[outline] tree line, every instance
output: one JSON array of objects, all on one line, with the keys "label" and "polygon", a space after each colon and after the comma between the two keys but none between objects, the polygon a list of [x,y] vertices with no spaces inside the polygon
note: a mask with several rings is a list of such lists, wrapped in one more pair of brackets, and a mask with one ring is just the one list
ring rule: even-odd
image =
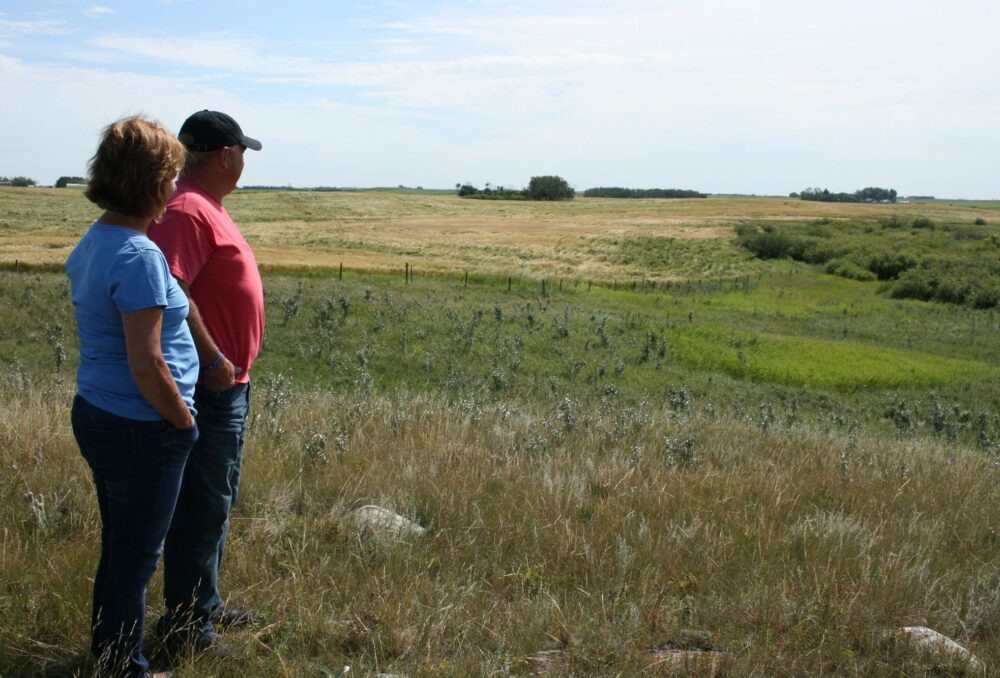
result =
[{"label": "tree line", "polygon": [[670,199],[689,198],[706,198],[707,194],[692,190],[668,188],[637,189],[618,187],[597,187],[584,190],[583,196],[588,197],[627,198],[666,198]]},{"label": "tree line", "polygon": [[35,180],[29,177],[19,176],[12,177],[0,176],[0,184],[9,184],[14,187],[26,187],[35,186],[36,184]]},{"label": "tree line", "polygon": [[807,188],[799,193],[791,192],[790,197],[808,201],[847,203],[878,202],[887,201],[895,204],[897,197],[897,190],[878,187],[867,187],[851,193],[835,193],[823,188]]},{"label": "tree line", "polygon": [[559,201],[575,198],[575,190],[561,177],[555,175],[533,176],[526,188],[518,190],[502,186],[494,186],[488,181],[484,189],[480,189],[469,182],[456,184],[455,187],[460,197],[481,199]]}]

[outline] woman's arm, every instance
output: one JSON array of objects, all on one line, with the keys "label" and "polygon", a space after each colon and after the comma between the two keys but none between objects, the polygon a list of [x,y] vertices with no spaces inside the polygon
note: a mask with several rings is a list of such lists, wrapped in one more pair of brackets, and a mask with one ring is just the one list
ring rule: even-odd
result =
[{"label": "woman's arm", "polygon": [[131,373],[143,395],[158,413],[178,429],[188,429],[195,425],[194,419],[180,394],[167,364],[163,357],[160,344],[163,310],[160,306],[122,313],[128,363]]}]

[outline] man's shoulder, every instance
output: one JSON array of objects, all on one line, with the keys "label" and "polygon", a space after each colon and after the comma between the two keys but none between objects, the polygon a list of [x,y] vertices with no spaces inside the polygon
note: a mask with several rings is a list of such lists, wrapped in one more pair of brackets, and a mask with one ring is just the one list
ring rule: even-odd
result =
[{"label": "man's shoulder", "polygon": [[201,191],[192,184],[186,183],[179,183],[177,189],[167,204],[167,212],[196,213],[209,213],[217,211],[217,206]]}]

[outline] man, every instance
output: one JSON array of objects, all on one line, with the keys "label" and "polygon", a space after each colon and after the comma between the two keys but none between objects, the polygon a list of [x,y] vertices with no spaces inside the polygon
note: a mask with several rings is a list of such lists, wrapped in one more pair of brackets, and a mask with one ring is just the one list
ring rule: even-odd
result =
[{"label": "man", "polygon": [[161,248],[173,273],[190,300],[189,323],[201,363],[201,377],[195,392],[197,422],[201,435],[188,460],[176,509],[164,545],[164,594],[167,612],[157,625],[157,633],[172,647],[188,646],[197,651],[218,647],[215,628],[253,622],[254,612],[225,607],[218,590],[218,575],[229,525],[229,511],[237,499],[249,400],[249,372],[261,346],[264,328],[263,289],[253,252],[225,209],[221,201],[235,189],[243,169],[245,149],[262,150],[261,142],[244,135],[236,121],[222,112],[203,110],[188,117],[177,136],[188,150],[187,162],[162,219],[149,228],[148,235]]}]

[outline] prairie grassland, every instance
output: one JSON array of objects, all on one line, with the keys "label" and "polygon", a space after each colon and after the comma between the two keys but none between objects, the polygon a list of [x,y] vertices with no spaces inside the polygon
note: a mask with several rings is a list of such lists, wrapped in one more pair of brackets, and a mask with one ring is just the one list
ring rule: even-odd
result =
[{"label": "prairie grassland", "polygon": [[[962,642],[994,669],[1000,662],[1000,465],[1000,311],[888,298],[881,283],[845,279],[800,262],[755,260],[733,242],[739,221],[827,218],[874,219],[888,207],[724,198],[695,201],[578,200],[565,204],[500,203],[408,194],[236,193],[231,206],[265,263],[267,333],[255,380],[244,482],[224,565],[224,591],[233,603],[254,605],[266,615],[263,627],[231,634],[242,653],[226,663],[195,657],[175,665],[176,675],[334,675],[347,664],[356,675],[711,675],[714,660],[719,675],[962,675],[963,667],[943,657],[922,657],[885,634],[896,626],[925,624]],[[0,613],[0,675],[86,675],[90,585],[100,535],[96,502],[67,421],[77,349],[67,281],[60,273],[0,271]],[[60,263],[94,213],[78,192],[0,190],[1,262]],[[423,538],[384,541],[354,530],[347,513],[369,503],[389,508],[429,528]],[[889,206],[952,224],[994,219],[996,204]],[[719,653],[679,667],[663,650],[709,648]],[[161,610],[159,577],[150,586],[150,621]],[[403,282],[403,261],[418,267],[415,281]],[[952,232],[934,235],[946,249]],[[342,260],[344,278],[329,273]]]},{"label": "prairie grassland", "polygon": [[[874,218],[889,215],[965,220],[998,215],[996,203],[931,203],[887,205],[860,205],[804,202],[790,199],[717,197],[687,200],[621,200],[584,198],[558,203],[488,201],[460,199],[455,196],[383,192],[340,193],[261,191],[241,191],[227,198],[227,208],[244,230],[264,267],[284,269],[345,267],[365,271],[396,271],[408,263],[424,273],[470,272],[501,276],[573,276],[599,280],[640,279],[674,280],[695,277],[731,277],[753,273],[759,269],[745,251],[735,255],[728,243],[735,224],[744,221]],[[63,189],[0,189],[0,262],[60,264],[96,212],[79,191]],[[663,255],[656,261],[635,261],[634,252],[652,243]]]},{"label": "prairie grassland", "polygon": [[[907,652],[885,633],[900,625],[928,625],[962,641],[987,662],[1000,660],[999,486],[996,461],[962,445],[834,434],[641,402],[624,408],[611,401],[586,405],[566,398],[529,405],[471,398],[455,401],[415,394],[379,395],[366,389],[293,391],[274,384],[260,392],[249,438],[245,488],[227,551],[224,579],[230,600],[253,602],[268,619],[259,629],[229,635],[243,651],[235,660],[188,659],[175,668],[177,675],[319,675],[349,664],[359,676],[381,671],[412,675],[522,675],[540,671],[553,675],[705,675],[705,666],[677,667],[657,659],[651,648],[687,647],[691,637],[720,652],[724,675],[914,675],[945,666]],[[0,388],[0,462],[6,470],[0,489],[0,513],[4,526],[0,573],[4,588],[0,662],[4,675],[71,675],[85,669],[90,574],[100,523],[85,470],[66,424],[70,384],[7,373]],[[352,530],[347,511],[368,503],[386,506],[430,528],[427,537],[399,542],[368,538]],[[150,621],[160,610],[158,578],[150,589]],[[45,503],[40,515],[21,500],[27,491]]]}]

